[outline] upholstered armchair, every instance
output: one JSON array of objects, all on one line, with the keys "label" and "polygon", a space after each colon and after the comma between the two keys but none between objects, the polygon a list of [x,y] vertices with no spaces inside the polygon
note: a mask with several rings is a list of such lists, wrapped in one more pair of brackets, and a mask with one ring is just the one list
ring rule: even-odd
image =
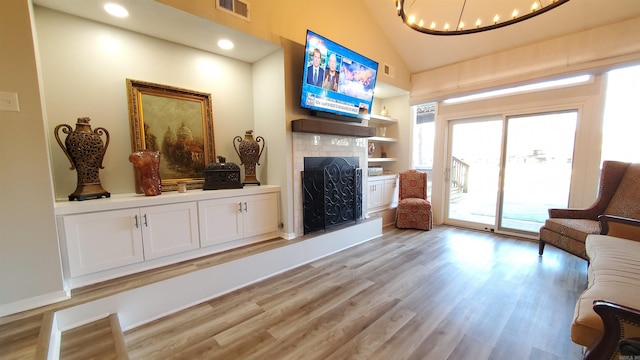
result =
[{"label": "upholstered armchair", "polygon": [[431,205],[427,198],[427,173],[415,170],[408,170],[399,174],[399,200],[396,211],[396,219],[395,224],[397,228],[409,228],[427,230],[432,229],[433,223]]},{"label": "upholstered armchair", "polygon": [[549,209],[549,217],[541,228],[539,238],[539,255],[543,254],[545,244],[549,244],[582,258],[588,260],[585,250],[585,239],[590,234],[599,234],[601,230],[598,216],[603,214],[625,217],[635,219],[640,219],[640,164],[612,161],[604,161],[601,172],[598,196],[594,204],[584,209]]}]

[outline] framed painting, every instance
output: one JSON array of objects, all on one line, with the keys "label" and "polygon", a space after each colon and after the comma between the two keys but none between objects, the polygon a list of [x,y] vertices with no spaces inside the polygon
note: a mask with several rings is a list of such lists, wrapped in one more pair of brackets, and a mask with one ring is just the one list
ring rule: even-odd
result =
[{"label": "framed painting", "polygon": [[[132,144],[132,151],[148,150],[160,151],[160,174],[163,191],[173,191],[178,189],[178,183],[186,183],[188,189],[202,188],[204,183],[204,167],[215,160],[214,133],[211,94],[131,79],[126,79]],[[138,176],[136,176],[136,190],[138,187]]]}]

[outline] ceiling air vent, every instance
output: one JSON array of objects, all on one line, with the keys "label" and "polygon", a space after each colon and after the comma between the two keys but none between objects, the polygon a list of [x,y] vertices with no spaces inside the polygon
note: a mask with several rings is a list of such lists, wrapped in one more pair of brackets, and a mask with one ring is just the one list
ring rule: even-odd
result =
[{"label": "ceiling air vent", "polygon": [[395,78],[395,68],[387,64],[383,64],[382,69],[383,73],[388,76],[392,78]]},{"label": "ceiling air vent", "polygon": [[216,7],[217,9],[231,14],[241,18],[247,21],[250,21],[249,14],[249,4],[247,1],[235,0],[216,0]]}]

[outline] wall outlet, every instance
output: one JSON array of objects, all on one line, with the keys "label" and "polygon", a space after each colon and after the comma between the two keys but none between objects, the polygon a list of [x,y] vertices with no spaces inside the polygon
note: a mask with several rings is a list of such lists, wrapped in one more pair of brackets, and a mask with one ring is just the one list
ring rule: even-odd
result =
[{"label": "wall outlet", "polygon": [[0,91],[0,111],[10,111],[19,112],[18,94],[14,92],[6,92]]}]

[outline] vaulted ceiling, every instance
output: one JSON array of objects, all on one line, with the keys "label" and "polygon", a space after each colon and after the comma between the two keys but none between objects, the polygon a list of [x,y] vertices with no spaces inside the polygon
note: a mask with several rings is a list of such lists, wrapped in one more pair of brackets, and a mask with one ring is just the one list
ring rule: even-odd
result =
[{"label": "vaulted ceiling", "polygon": [[[458,36],[436,36],[419,33],[403,24],[395,9],[395,0],[361,0],[412,74],[454,63],[560,36],[634,18],[640,17],[640,0],[572,0],[551,11],[523,22],[504,28],[474,34]],[[110,24],[216,53],[221,52],[211,41],[210,33],[225,34],[239,40],[233,57],[252,63],[276,49],[276,45],[243,33],[170,8],[153,0],[118,0],[137,15],[134,22],[126,22],[109,16],[101,9],[103,0],[32,0],[36,4],[51,8],[75,15]],[[462,0],[443,0],[444,6],[459,8]],[[471,2],[484,1],[490,3],[497,0],[465,0]],[[407,0],[417,2],[427,0]]]},{"label": "vaulted ceiling", "polygon": [[[473,34],[457,36],[437,36],[420,33],[411,29],[402,22],[396,11],[393,1],[363,0],[381,28],[402,58],[411,73],[416,73],[450,64],[517,47],[629,19],[640,17],[640,0],[571,0],[553,10],[520,23],[503,28]],[[440,2],[455,9],[460,9],[463,0],[449,0]],[[469,3],[485,2],[488,6],[497,0],[465,0]],[[425,0],[407,0],[407,3],[414,2],[418,3]]]}]

